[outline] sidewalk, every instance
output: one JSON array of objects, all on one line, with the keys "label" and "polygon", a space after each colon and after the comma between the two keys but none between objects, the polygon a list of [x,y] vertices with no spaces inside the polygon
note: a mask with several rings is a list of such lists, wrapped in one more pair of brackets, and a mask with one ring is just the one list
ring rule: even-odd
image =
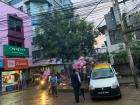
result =
[{"label": "sidewalk", "polygon": [[[129,84],[134,84],[133,80],[134,82],[133,77],[129,77],[131,76],[127,77],[120,77],[118,78],[120,85],[120,86],[131,85]],[[58,88],[59,92],[69,92],[73,91],[73,88],[71,86],[67,86],[63,88],[59,88],[59,90]],[[88,92],[88,84],[85,84],[87,88],[86,87],[85,91]],[[138,80],[140,84],[140,77],[138,77]]]},{"label": "sidewalk", "polygon": [[17,92],[23,92],[21,91],[32,89],[32,88],[37,86],[34,85],[29,85],[27,88],[19,90],[15,90],[7,92],[6,91],[1,93],[3,94],[1,95],[4,95]]},{"label": "sidewalk", "polygon": [[[120,85],[127,84],[133,84],[134,82],[134,80],[132,76],[126,76],[128,77],[124,76],[122,77],[118,77],[118,78]],[[140,77],[138,77],[138,80],[140,84]]]}]

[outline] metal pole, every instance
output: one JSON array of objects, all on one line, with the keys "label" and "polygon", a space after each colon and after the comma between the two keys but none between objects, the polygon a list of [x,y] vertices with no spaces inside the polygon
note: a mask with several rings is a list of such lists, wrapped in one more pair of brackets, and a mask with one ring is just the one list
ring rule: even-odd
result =
[{"label": "metal pole", "polygon": [[[129,61],[130,68],[132,73],[132,76],[133,76],[134,81],[136,88],[139,88],[139,85],[138,85],[138,79],[137,78],[136,70],[135,70],[134,61],[133,61],[132,53],[130,47],[129,47],[128,37],[127,37],[127,34],[125,32],[123,33],[124,41],[126,47],[126,51],[127,51],[128,59]],[[118,15],[119,15],[120,19],[121,20],[121,13],[120,14],[119,3],[118,0],[114,0],[115,3],[114,6],[116,6],[117,9],[119,14]],[[126,18],[124,18],[125,20]],[[121,24],[122,27],[122,24]],[[126,17],[126,16],[125,17]],[[125,31],[125,30],[124,30]]]}]

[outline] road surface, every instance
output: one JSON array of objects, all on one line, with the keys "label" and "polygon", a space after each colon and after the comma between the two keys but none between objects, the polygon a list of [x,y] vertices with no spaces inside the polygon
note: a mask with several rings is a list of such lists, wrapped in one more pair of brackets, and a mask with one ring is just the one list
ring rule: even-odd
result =
[{"label": "road surface", "polygon": [[71,92],[63,93],[59,93],[59,97],[56,98],[56,97],[49,96],[46,91],[42,90],[39,89],[34,87],[35,88],[30,88],[30,89],[18,92],[7,94],[0,97],[0,105],[140,105],[140,90],[136,90],[133,86],[123,86],[121,87],[122,93],[122,99],[108,100],[91,100],[89,95],[90,94],[86,93],[86,100],[84,101],[81,96],[80,99],[80,103],[78,104],[75,103],[73,93]]}]

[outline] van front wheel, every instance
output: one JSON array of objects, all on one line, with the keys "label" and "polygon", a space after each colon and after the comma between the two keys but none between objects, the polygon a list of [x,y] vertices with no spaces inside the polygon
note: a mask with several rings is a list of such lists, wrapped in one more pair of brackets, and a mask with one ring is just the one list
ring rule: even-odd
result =
[{"label": "van front wheel", "polygon": [[118,98],[122,98],[122,96],[120,88],[119,87],[119,92],[120,96],[119,94]]},{"label": "van front wheel", "polygon": [[122,98],[122,95],[121,92],[118,98]]}]

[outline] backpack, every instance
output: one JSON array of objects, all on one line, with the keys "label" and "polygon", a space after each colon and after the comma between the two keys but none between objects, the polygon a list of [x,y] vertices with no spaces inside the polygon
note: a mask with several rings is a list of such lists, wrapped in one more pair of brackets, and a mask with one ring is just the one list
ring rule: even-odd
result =
[{"label": "backpack", "polygon": [[57,86],[57,77],[55,76],[53,77],[51,77],[50,82],[52,86]]}]

